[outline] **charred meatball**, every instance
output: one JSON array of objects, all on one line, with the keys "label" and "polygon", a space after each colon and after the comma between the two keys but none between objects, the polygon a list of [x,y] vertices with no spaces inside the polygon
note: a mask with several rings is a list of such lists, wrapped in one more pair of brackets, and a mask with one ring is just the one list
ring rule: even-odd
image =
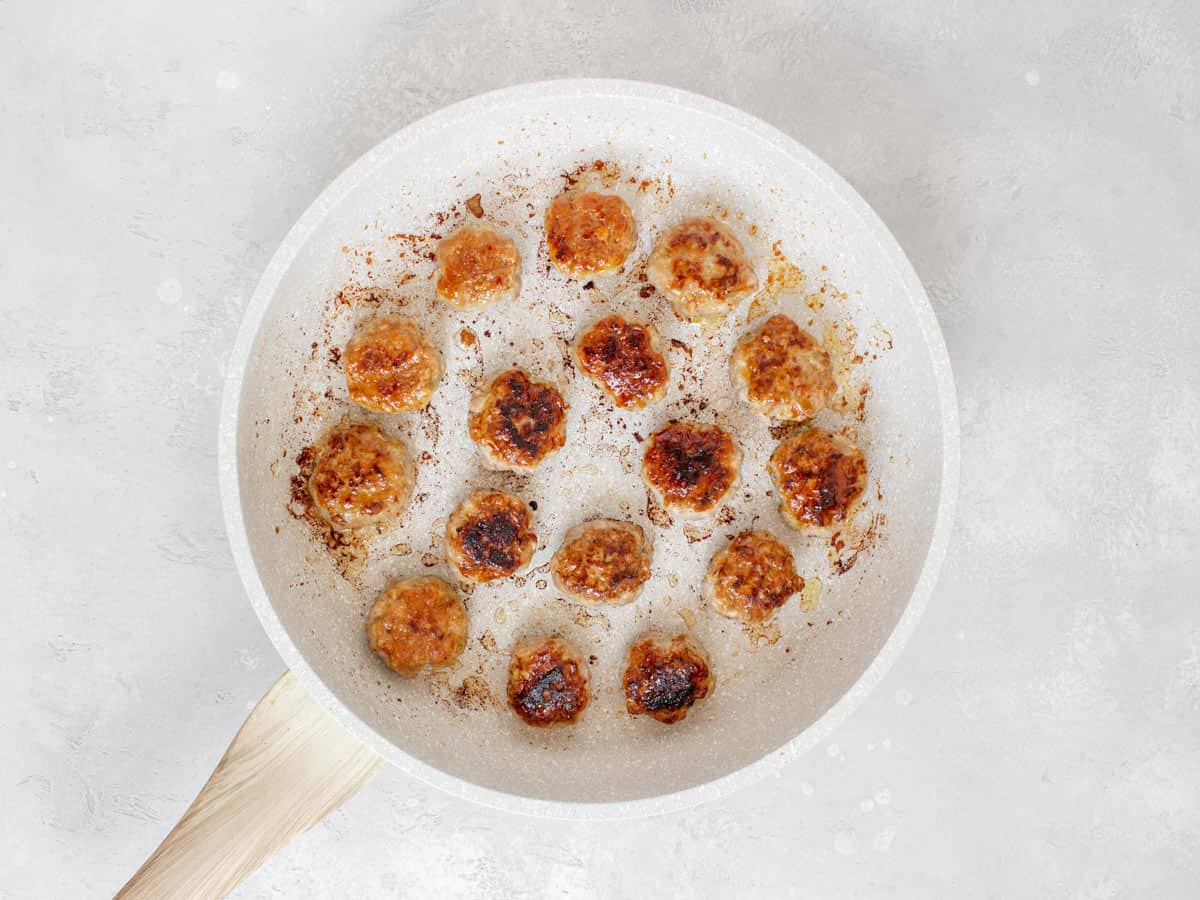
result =
[{"label": "charred meatball", "polygon": [[743,398],[762,416],[787,421],[799,421],[808,419],[827,406],[834,394],[836,387],[828,353],[811,335],[786,316],[774,315],[738,344],[731,359],[731,375]]},{"label": "charred meatball", "polygon": [[466,225],[449,235],[440,242],[436,252],[437,271],[436,289],[439,296],[459,309],[472,309],[498,301],[516,298],[521,286],[520,272],[521,258],[514,242],[491,227],[484,225]]},{"label": "charred meatball", "polygon": [[548,383],[534,382],[522,369],[512,369],[501,374],[472,398],[469,421],[469,435],[480,447],[488,464],[494,468],[516,471],[531,470],[563,446],[566,438],[566,404],[557,388]]},{"label": "charred meatball", "polygon": [[410,499],[415,478],[415,471],[403,442],[386,436],[372,426],[360,424],[341,424],[333,428],[313,449],[313,465],[309,481],[309,491],[315,508],[337,531],[388,525],[404,511]]},{"label": "charred meatball", "polygon": [[851,520],[858,508],[867,483],[867,465],[862,451],[845,437],[817,428],[811,428],[781,442],[770,458],[768,469],[780,498],[780,513],[790,526],[799,530],[814,530],[827,529]]},{"label": "charred meatball", "polygon": [[511,659],[507,692],[509,705],[526,724],[540,727],[574,723],[589,703],[590,694],[588,670],[581,653],[570,643],[557,634],[523,641],[514,648]]},{"label": "charred meatball", "polygon": [[342,358],[350,399],[368,409],[386,413],[394,413],[419,409],[427,404],[442,375],[442,366],[439,354],[426,340],[416,325],[407,319],[395,317],[378,317],[360,328],[347,345]]},{"label": "charred meatball", "polygon": [[730,491],[738,478],[741,459],[740,448],[729,434],[716,425],[678,422],[673,420],[653,434],[648,440],[642,467],[644,479],[665,509],[688,516],[701,516],[713,511]]},{"label": "charred meatball", "polygon": [[600,387],[616,406],[634,409],[644,407],[663,398],[667,392],[669,373],[666,354],[657,331],[652,326],[630,322],[620,315],[614,314],[601,319],[581,333],[574,350],[577,367]]},{"label": "charred meatball", "polygon": [[462,600],[450,585],[438,578],[430,576],[416,576],[400,579],[391,584],[375,602],[370,611],[366,628],[371,651],[391,669],[402,676],[412,677],[427,665],[438,667],[450,665],[459,657],[465,646],[468,628],[467,614]]},{"label": "charred meatball", "polygon": [[803,590],[804,580],[795,572],[791,551],[770,534],[763,531],[746,531],[736,536],[729,545],[712,557],[704,583],[703,591],[706,599],[720,615],[754,625],[767,622],[792,595]]},{"label": "charred meatball", "polygon": [[632,523],[608,519],[600,519],[581,524],[568,532],[561,547],[551,560],[551,573],[556,586],[575,600],[612,604],[625,604],[634,600],[651,574],[652,549],[641,527]]},{"label": "charred meatball", "polygon": [[669,639],[659,634],[648,634],[636,641],[630,649],[628,665],[623,675],[623,687],[628,712],[632,715],[648,715],[661,722],[670,724],[683,720],[693,705],[710,694],[715,685],[707,654],[697,641],[684,633]]},{"label": "charred meatball", "polygon": [[609,194],[568,192],[555,197],[545,214],[545,230],[550,259],[554,265],[568,277],[579,279],[601,276],[619,269],[636,244],[636,226],[631,210],[621,197]]},{"label": "charred meatball", "polygon": [[740,243],[728,228],[713,218],[703,217],[683,222],[669,230],[660,238],[651,254],[647,269],[651,283],[669,299],[677,315],[682,319],[699,321],[723,318],[758,287],[757,276]]},{"label": "charred meatball", "polygon": [[453,568],[463,579],[477,583],[493,581],[512,575],[528,564],[537,545],[537,537],[532,528],[532,516],[529,506],[517,497],[499,491],[475,491],[459,506],[447,521],[445,537],[446,556]]}]

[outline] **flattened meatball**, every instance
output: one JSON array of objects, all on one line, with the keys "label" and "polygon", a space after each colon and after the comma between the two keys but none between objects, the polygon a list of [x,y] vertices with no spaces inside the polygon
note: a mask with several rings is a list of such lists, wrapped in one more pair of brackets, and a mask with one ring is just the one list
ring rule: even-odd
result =
[{"label": "flattened meatball", "polygon": [[513,369],[500,374],[484,389],[476,393],[471,402],[469,421],[469,435],[480,447],[488,464],[495,468],[516,471],[533,469],[564,445],[566,437],[566,404],[557,388],[548,383],[534,382],[522,369]]},{"label": "flattened meatball", "polygon": [[460,309],[472,309],[498,301],[516,298],[521,286],[520,272],[521,258],[514,242],[491,227],[484,225],[464,225],[441,241],[436,251],[437,273],[436,290],[440,297]]},{"label": "flattened meatball", "polygon": [[633,323],[617,313],[600,319],[581,334],[574,348],[575,359],[579,369],[598,385],[617,406],[624,408],[641,408],[661,399],[667,392],[669,372],[666,355],[657,331],[653,326]]},{"label": "flattened meatball", "polygon": [[741,459],[740,448],[729,434],[716,425],[680,422],[672,420],[648,438],[642,466],[643,477],[666,510],[689,516],[705,515],[715,509],[737,482]]},{"label": "flattened meatball", "polygon": [[745,531],[738,535],[722,550],[712,557],[703,586],[704,598],[722,615],[751,625],[768,622],[789,597],[804,589],[804,580],[795,572],[791,551],[766,531]]},{"label": "flattened meatball", "polygon": [[632,523],[608,519],[598,519],[574,527],[566,534],[563,545],[551,559],[551,573],[556,586],[576,600],[614,604],[625,604],[634,600],[651,574],[652,549],[641,527]]},{"label": "flattened meatball", "polygon": [[507,692],[509,705],[526,724],[540,727],[574,723],[588,705],[590,698],[588,669],[581,653],[570,643],[557,634],[523,641],[514,648],[511,659]]},{"label": "flattened meatball", "polygon": [[669,639],[662,635],[651,633],[639,638],[630,649],[628,665],[623,676],[623,687],[628,711],[632,716],[646,714],[663,723],[670,724],[683,720],[692,706],[709,695],[715,685],[707,654],[699,643],[684,633]]},{"label": "flattened meatball", "polygon": [[374,319],[359,329],[347,345],[342,359],[350,397],[355,403],[372,410],[387,413],[394,413],[419,409],[427,404],[441,377],[442,367],[439,354],[426,340],[416,325],[407,319],[387,316]]},{"label": "flattened meatball", "polygon": [[769,418],[791,421],[800,421],[812,417],[829,403],[836,389],[828,352],[810,335],[785,315],[774,315],[739,343],[731,357],[731,375],[742,396],[759,414]]},{"label": "flattened meatball", "polygon": [[446,557],[461,578],[478,583],[494,581],[511,575],[528,565],[537,544],[537,536],[532,530],[532,515],[527,504],[517,497],[499,491],[476,491],[459,505],[447,522],[445,537]]},{"label": "flattened meatball", "polygon": [[406,677],[413,677],[426,665],[437,667],[451,665],[462,652],[466,643],[468,623],[464,604],[452,587],[440,579],[432,576],[413,576],[394,581],[375,602],[370,611],[366,628],[371,651],[396,673]]},{"label": "flattened meatball", "polygon": [[622,198],[610,194],[566,192],[552,200],[545,216],[545,229],[550,259],[557,268],[570,278],[580,279],[605,275],[618,269],[624,262],[636,244],[636,226],[631,210]]},{"label": "flattened meatball", "polygon": [[342,424],[334,427],[314,448],[313,466],[309,482],[309,491],[315,507],[336,530],[349,530],[390,524],[408,505],[415,478],[415,471],[403,442],[387,437],[372,426],[357,424]]},{"label": "flattened meatball", "polygon": [[768,469],[780,498],[780,513],[790,526],[799,530],[827,529],[852,519],[857,510],[867,483],[867,466],[863,453],[845,437],[817,428],[811,428],[781,442],[770,458]]},{"label": "flattened meatball", "polygon": [[708,216],[683,222],[666,232],[658,241],[650,257],[647,272],[653,285],[669,298],[679,318],[694,321],[723,318],[758,287],[758,278],[739,241],[726,226]]}]

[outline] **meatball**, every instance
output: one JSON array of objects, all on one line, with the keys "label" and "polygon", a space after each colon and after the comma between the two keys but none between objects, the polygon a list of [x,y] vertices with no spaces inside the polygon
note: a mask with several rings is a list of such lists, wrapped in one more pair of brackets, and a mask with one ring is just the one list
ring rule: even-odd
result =
[{"label": "meatball", "polygon": [[791,527],[804,531],[826,529],[852,519],[860,503],[867,481],[867,468],[864,454],[845,437],[812,427],[781,442],[770,458],[768,469],[780,498],[779,512]]},{"label": "meatball", "polygon": [[462,600],[450,585],[438,578],[430,576],[413,576],[394,581],[374,603],[370,611],[366,628],[371,651],[396,673],[406,677],[413,677],[426,665],[437,667],[451,665],[465,648],[468,628],[467,614]]},{"label": "meatball", "polygon": [[476,491],[459,505],[447,522],[445,536],[446,557],[453,568],[463,579],[477,583],[494,581],[511,575],[528,565],[537,544],[537,535],[531,530],[532,516],[528,505],[517,497],[499,491]]},{"label": "meatball", "polygon": [[709,695],[715,685],[707,654],[697,641],[684,633],[671,638],[651,633],[640,638],[630,648],[628,665],[623,675],[623,687],[628,712],[633,716],[646,714],[663,723],[670,724],[683,720],[692,706]]},{"label": "meatball", "polygon": [[600,319],[581,334],[574,348],[575,359],[579,369],[598,385],[617,406],[624,408],[641,408],[662,398],[667,392],[669,372],[666,355],[659,335],[653,326],[630,322],[620,315],[614,314]]},{"label": "meatball", "polygon": [[596,277],[615,272],[624,262],[636,244],[636,226],[631,210],[622,198],[610,194],[566,192],[552,200],[545,216],[545,230],[550,259],[559,270],[569,277],[577,279]]},{"label": "meatball", "polygon": [[540,727],[574,723],[589,703],[590,695],[588,670],[581,654],[573,645],[558,635],[550,635],[520,642],[513,650],[510,665],[507,693],[509,705],[526,724]]},{"label": "meatball", "polygon": [[316,509],[336,530],[349,530],[390,524],[402,513],[410,499],[415,478],[415,472],[404,443],[386,436],[372,426],[360,424],[342,424],[334,427],[313,449],[313,465],[309,481],[309,492]]},{"label": "meatball", "polygon": [[416,325],[407,319],[395,317],[378,317],[360,328],[347,345],[343,357],[345,375],[351,400],[368,409],[386,413],[394,413],[419,409],[427,404],[442,375],[442,366],[439,354],[426,340]]},{"label": "meatball", "polygon": [[669,230],[660,238],[650,256],[647,270],[651,283],[670,300],[677,315],[682,319],[697,321],[723,318],[759,286],[757,277],[739,241],[726,226],[708,216],[686,221]]},{"label": "meatball", "polygon": [[614,604],[625,604],[634,600],[651,574],[652,549],[641,527],[632,523],[608,519],[598,519],[577,526],[568,532],[561,547],[550,561],[551,573],[556,586],[576,600]]},{"label": "meatball", "polygon": [[680,422],[672,420],[648,438],[642,466],[643,477],[665,509],[688,516],[704,515],[714,510],[732,488],[738,478],[741,456],[740,448],[729,434],[716,425]]},{"label": "meatball", "polygon": [[704,597],[720,615],[749,624],[760,624],[769,621],[778,609],[794,594],[803,590],[804,580],[795,572],[791,551],[768,532],[762,531],[745,531],[738,535],[711,559],[703,587]]},{"label": "meatball", "polygon": [[807,332],[803,330],[791,319],[782,315],[774,315],[739,343],[731,357],[731,376],[743,397],[761,416],[788,421],[800,421],[811,417],[828,405],[836,389],[828,352]]},{"label": "meatball", "polygon": [[489,465],[495,468],[516,471],[533,469],[564,445],[566,437],[566,404],[560,392],[552,384],[533,381],[522,369],[512,369],[499,375],[484,389],[476,393],[471,402],[469,421],[469,435],[480,447]]},{"label": "meatball", "polygon": [[512,240],[486,225],[465,225],[441,241],[436,252],[437,271],[436,290],[439,296],[456,307],[465,310],[480,307],[496,301],[516,298],[521,286],[520,272],[521,262],[519,252]]}]

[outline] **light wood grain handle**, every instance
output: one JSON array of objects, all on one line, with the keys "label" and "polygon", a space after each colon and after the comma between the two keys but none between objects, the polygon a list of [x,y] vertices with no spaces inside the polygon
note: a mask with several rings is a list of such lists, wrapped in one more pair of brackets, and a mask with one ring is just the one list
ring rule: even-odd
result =
[{"label": "light wood grain handle", "polygon": [[348,800],[376,774],[384,759],[351,735],[313,700],[290,671],[269,690],[248,717],[200,793],[172,831],[116,897],[120,900],[139,898],[222,898],[276,850]]}]

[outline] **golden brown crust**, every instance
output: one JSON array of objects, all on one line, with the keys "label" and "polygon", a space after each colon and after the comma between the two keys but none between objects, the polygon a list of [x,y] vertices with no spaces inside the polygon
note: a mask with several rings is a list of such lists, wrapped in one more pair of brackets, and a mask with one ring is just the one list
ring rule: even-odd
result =
[{"label": "golden brown crust", "polygon": [[492,467],[517,471],[532,469],[564,445],[566,437],[566,404],[557,388],[548,383],[532,381],[522,369],[513,369],[502,373],[473,398],[469,418],[469,436],[479,445]]},{"label": "golden brown crust", "polygon": [[652,550],[641,527],[632,523],[608,519],[598,519],[578,525],[566,534],[563,544],[551,559],[551,572],[555,585],[575,599],[599,603],[620,604],[631,602],[651,575]]},{"label": "golden brown crust", "polygon": [[733,438],[719,426],[671,420],[649,438],[643,460],[643,476],[648,485],[657,493],[663,506],[670,511],[678,511],[688,514],[705,514],[715,509],[737,481],[742,453]]},{"label": "golden brown crust", "polygon": [[781,514],[792,527],[801,530],[826,529],[851,519],[856,511],[866,486],[867,466],[863,453],[845,437],[817,428],[811,428],[781,442],[770,458],[768,469],[779,494]]},{"label": "golden brown crust", "polygon": [[574,646],[557,634],[523,641],[514,648],[511,658],[507,691],[509,705],[519,717],[529,725],[541,727],[575,722],[589,703],[590,693],[588,668],[581,654]]},{"label": "golden brown crust", "polygon": [[528,564],[537,545],[537,537],[532,528],[532,515],[527,504],[513,495],[496,491],[477,491],[463,501],[447,521],[445,537],[446,557],[461,578],[479,583],[492,581],[512,575]]},{"label": "golden brown crust", "polygon": [[575,357],[578,367],[605,392],[616,405],[625,408],[641,408],[662,398],[666,393],[669,375],[668,363],[658,335],[653,326],[630,322],[617,313],[600,319],[582,333],[575,345]]},{"label": "golden brown crust", "polygon": [[697,641],[684,633],[669,639],[653,633],[638,639],[630,649],[628,663],[622,682],[628,712],[632,715],[648,715],[661,722],[670,724],[683,720],[692,706],[709,695],[715,684],[707,654]]},{"label": "golden brown crust", "polygon": [[436,288],[438,295],[460,309],[476,308],[499,300],[515,298],[520,291],[520,254],[512,240],[487,225],[464,225],[441,241],[437,249],[435,258],[438,265]]},{"label": "golden brown crust", "polygon": [[419,409],[427,404],[442,374],[440,355],[426,340],[417,326],[405,318],[383,316],[370,321],[360,328],[348,343],[342,358],[350,398],[359,405],[379,412],[392,413]]},{"label": "golden brown crust", "polygon": [[828,405],[836,389],[829,355],[818,342],[791,319],[783,315],[774,315],[738,344],[731,359],[731,375],[749,404],[760,414],[769,418],[791,421],[807,420]]},{"label": "golden brown crust", "polygon": [[315,507],[335,529],[344,530],[389,524],[404,510],[411,495],[415,474],[403,442],[385,436],[374,427],[360,424],[341,424],[333,428],[313,449],[313,466],[309,482],[309,491]]},{"label": "golden brown crust", "polygon": [[375,602],[370,611],[366,628],[371,651],[396,673],[411,678],[427,665],[438,667],[452,664],[464,650],[468,629],[467,614],[462,600],[450,585],[438,578],[430,576],[416,576],[401,579],[391,584]]},{"label": "golden brown crust", "polygon": [[794,594],[804,589],[804,580],[796,573],[791,551],[766,531],[744,531],[711,559],[704,585],[704,596],[721,615],[750,624],[759,624],[769,621],[778,609]]},{"label": "golden brown crust", "polygon": [[618,269],[624,262],[636,244],[636,226],[631,210],[622,198],[611,194],[567,192],[559,195],[550,203],[545,216],[545,230],[550,259],[557,268],[568,276],[576,279],[599,276]]},{"label": "golden brown crust", "polygon": [[724,317],[758,287],[758,279],[742,245],[727,227],[711,217],[701,217],[682,222],[662,235],[651,254],[647,268],[650,280],[657,289],[669,298],[676,313],[681,318],[694,321]]}]

